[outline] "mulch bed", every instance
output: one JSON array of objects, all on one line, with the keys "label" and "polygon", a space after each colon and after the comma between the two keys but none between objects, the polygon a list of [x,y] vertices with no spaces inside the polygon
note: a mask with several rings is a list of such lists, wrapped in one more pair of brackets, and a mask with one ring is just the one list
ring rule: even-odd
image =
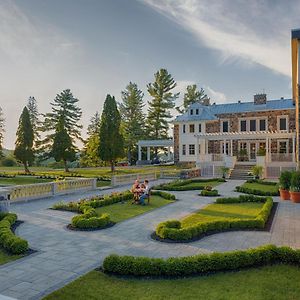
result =
[{"label": "mulch bed", "polygon": [[74,227],[70,224],[69,224],[66,226],[68,230],[77,231],[97,231],[102,230],[113,227],[116,223],[114,222],[110,222],[107,226],[100,228],[88,228],[82,229],[84,228],[78,228]]},{"label": "mulch bed", "polygon": [[274,202],[268,219],[266,223],[264,228],[260,229],[255,228],[251,229],[252,228],[240,229],[230,229],[219,231],[213,231],[205,233],[201,235],[188,240],[179,240],[163,239],[156,235],[156,231],[151,234],[151,238],[154,240],[161,242],[170,243],[188,243],[198,241],[205,237],[216,234],[221,233],[233,231],[265,231],[269,232],[271,229],[272,225],[278,206],[278,202]]}]

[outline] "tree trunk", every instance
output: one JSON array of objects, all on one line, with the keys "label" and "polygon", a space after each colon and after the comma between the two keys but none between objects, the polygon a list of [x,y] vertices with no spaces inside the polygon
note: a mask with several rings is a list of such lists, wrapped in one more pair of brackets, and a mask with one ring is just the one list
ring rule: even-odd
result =
[{"label": "tree trunk", "polygon": [[111,160],[111,172],[113,173],[115,171],[115,167],[114,160]]},{"label": "tree trunk", "polygon": [[24,167],[25,173],[30,173],[30,171],[28,167],[27,162],[22,163],[24,164]]},{"label": "tree trunk", "polygon": [[67,165],[67,161],[66,160],[62,160],[64,161],[65,172],[69,172],[69,169]]}]

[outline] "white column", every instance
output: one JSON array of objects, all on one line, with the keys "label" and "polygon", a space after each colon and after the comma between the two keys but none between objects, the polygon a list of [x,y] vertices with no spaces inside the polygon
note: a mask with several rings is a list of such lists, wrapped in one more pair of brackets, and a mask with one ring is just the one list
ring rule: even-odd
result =
[{"label": "white column", "polygon": [[142,160],[142,156],[141,147],[142,146],[138,145],[138,160],[141,161]]},{"label": "white column", "polygon": [[226,152],[226,140],[224,140],[223,143],[223,153],[225,156]]},{"label": "white column", "polygon": [[230,143],[230,156],[233,156],[233,141],[231,138]]},{"label": "white column", "polygon": [[172,159],[171,158],[170,145],[168,148],[168,155],[167,158],[168,156],[168,161]]},{"label": "white column", "polygon": [[147,147],[147,160],[150,161],[150,147]]},{"label": "white column", "polygon": [[295,162],[295,137],[293,137],[292,140],[292,161]]}]

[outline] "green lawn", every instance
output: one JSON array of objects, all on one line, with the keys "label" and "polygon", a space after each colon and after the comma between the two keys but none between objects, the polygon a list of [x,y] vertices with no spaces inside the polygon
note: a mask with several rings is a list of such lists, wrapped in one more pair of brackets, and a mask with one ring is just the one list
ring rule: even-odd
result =
[{"label": "green lawn", "polygon": [[0,250],[0,265],[4,264],[8,262],[13,261],[23,256],[21,255],[10,255],[5,252],[1,249]]},{"label": "green lawn", "polygon": [[188,227],[200,223],[210,221],[232,219],[237,218],[244,219],[255,218],[260,211],[264,203],[255,203],[236,203],[220,204],[214,203],[208,205],[202,209],[182,219],[181,222],[183,227]]},{"label": "green lawn", "polygon": [[119,202],[111,205],[100,207],[95,210],[99,213],[109,213],[111,221],[116,222],[120,222],[127,219],[134,217],[134,216],[142,214],[146,212],[173,202],[175,201],[167,200],[159,196],[151,196],[149,206],[148,204],[144,206],[141,205],[131,204],[131,200],[124,203]]},{"label": "green lawn", "polygon": [[300,269],[294,266],[276,265],[230,273],[221,273],[209,276],[196,277],[180,279],[157,280],[143,279],[124,279],[106,275],[97,271],[93,271],[76,280],[68,285],[44,298],[48,300],[83,300],[96,299],[119,300],[124,299],[141,300],[152,299],[150,300],[176,299],[180,300],[184,299],[227,300],[285,300],[300,299],[300,284],[298,280],[300,277]]},{"label": "green lawn", "polygon": [[241,187],[252,189],[259,190],[266,192],[274,192],[274,193],[278,192],[278,186],[276,185],[267,185],[259,183],[249,183],[245,182]]},{"label": "green lawn", "polygon": [[208,186],[210,186],[214,187],[224,182],[213,181],[209,181],[211,182],[193,182],[185,185],[182,187],[189,189],[196,189]]},{"label": "green lawn", "polygon": [[35,177],[29,176],[22,176],[18,177],[19,176],[12,178],[1,178],[0,176],[0,186],[17,185],[33,184],[38,183],[44,183],[53,181],[54,180],[46,179],[40,179]]}]

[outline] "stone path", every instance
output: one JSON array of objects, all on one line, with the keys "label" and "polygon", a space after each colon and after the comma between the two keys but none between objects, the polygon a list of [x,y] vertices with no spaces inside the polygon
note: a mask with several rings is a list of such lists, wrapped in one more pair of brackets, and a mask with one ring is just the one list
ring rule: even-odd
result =
[{"label": "stone path", "polygon": [[[12,205],[11,209],[18,214],[20,219],[26,221],[17,230],[17,234],[28,240],[31,247],[38,251],[34,254],[11,263],[0,266],[0,294],[20,299],[38,299],[100,265],[105,257],[112,253],[156,257],[184,256],[215,251],[227,251],[235,249],[243,249],[269,243],[280,245],[287,245],[300,248],[300,206],[289,202],[280,202],[271,232],[263,232],[247,231],[222,233],[210,236],[195,242],[183,244],[170,244],[154,241],[149,237],[158,223],[166,219],[181,218],[213,201],[214,198],[197,197],[197,191],[189,191],[185,192],[174,192],[178,200],[174,203],[122,222],[106,230],[91,232],[72,232],[67,230],[65,226],[69,223],[73,214],[69,212],[64,212],[48,210],[58,200],[70,201],[90,196],[96,192],[87,192],[80,195],[59,196],[54,199],[45,199],[28,203]],[[218,189],[222,196],[238,195],[233,191],[236,185],[240,185],[244,181],[233,180],[220,185]],[[110,193],[111,191],[100,191],[98,194]],[[126,187],[112,190],[124,190]]]}]

